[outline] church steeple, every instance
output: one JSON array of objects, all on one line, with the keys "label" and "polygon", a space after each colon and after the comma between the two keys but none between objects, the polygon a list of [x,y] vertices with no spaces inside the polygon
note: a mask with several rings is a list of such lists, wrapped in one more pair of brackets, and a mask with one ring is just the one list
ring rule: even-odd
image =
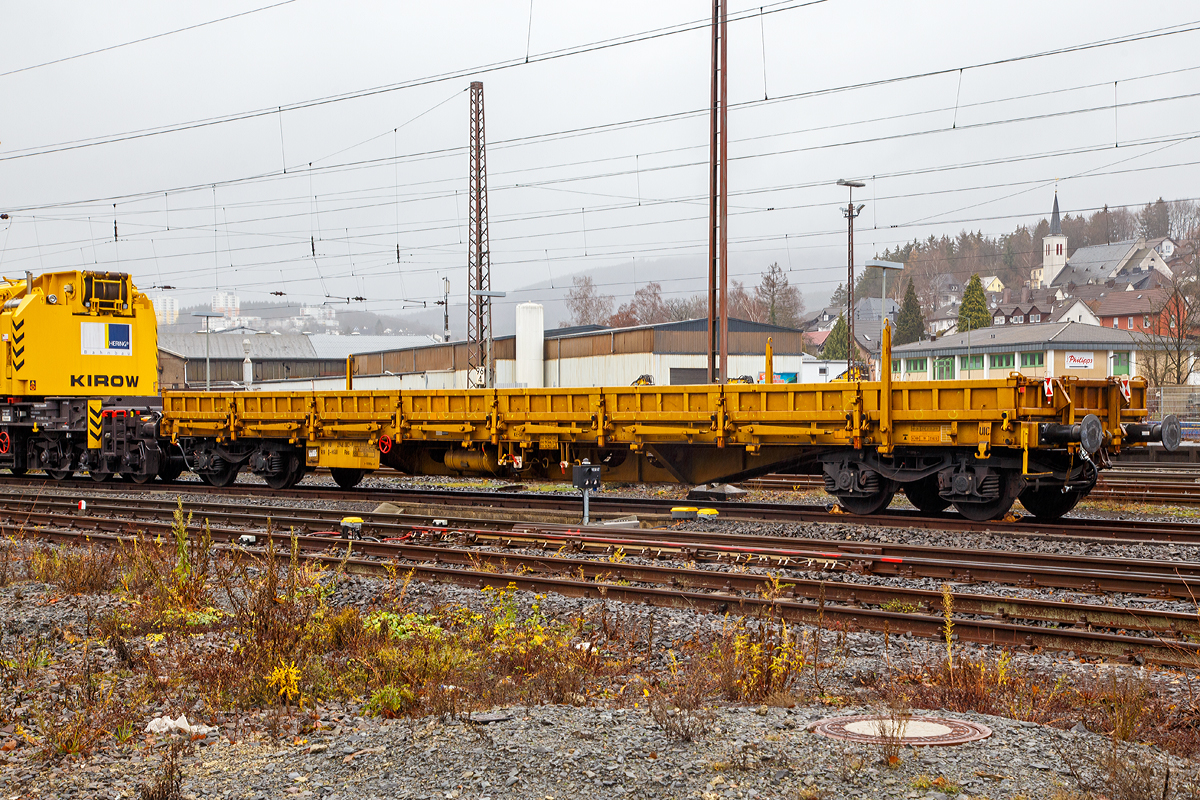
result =
[{"label": "church steeple", "polygon": [[1051,218],[1049,234],[1043,238],[1043,261],[1041,267],[1032,269],[1030,284],[1034,290],[1053,285],[1057,277],[1067,265],[1067,238],[1062,232],[1060,213],[1056,191]]}]

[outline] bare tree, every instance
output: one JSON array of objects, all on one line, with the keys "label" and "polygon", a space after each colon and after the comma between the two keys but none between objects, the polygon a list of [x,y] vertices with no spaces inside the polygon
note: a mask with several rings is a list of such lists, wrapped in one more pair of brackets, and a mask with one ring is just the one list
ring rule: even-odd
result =
[{"label": "bare tree", "polygon": [[561,324],[580,325],[596,324],[604,325],[609,323],[613,307],[613,296],[600,294],[597,290],[591,276],[574,276],[573,287],[567,294],[566,305],[571,314],[571,321]]},{"label": "bare tree", "polygon": [[672,298],[665,301],[668,321],[681,321],[707,317],[707,299],[700,295],[694,295],[686,298]]},{"label": "bare tree", "polygon": [[743,281],[732,280],[728,293],[729,317],[758,322],[765,321],[765,309],[753,294],[747,291]]},{"label": "bare tree", "polygon": [[1197,300],[1196,276],[1181,268],[1160,291],[1160,296],[1152,307],[1154,323],[1146,334],[1142,352],[1141,373],[1155,386],[1185,385],[1197,370],[1195,355],[1197,333],[1200,332],[1200,304]]},{"label": "bare tree", "polygon": [[661,286],[658,282],[651,282],[637,290],[630,302],[621,305],[613,316],[611,324],[615,327],[650,324],[668,321],[670,317],[667,306],[662,299]]},{"label": "bare tree", "polygon": [[1168,203],[1169,230],[1168,234],[1175,242],[1180,243],[1195,236],[1200,225],[1200,205],[1191,200],[1176,200]]}]

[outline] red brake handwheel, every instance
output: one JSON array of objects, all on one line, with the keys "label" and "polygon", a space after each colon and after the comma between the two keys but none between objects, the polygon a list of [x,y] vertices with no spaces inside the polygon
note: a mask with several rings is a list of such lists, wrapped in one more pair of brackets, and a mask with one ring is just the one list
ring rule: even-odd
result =
[{"label": "red brake handwheel", "polygon": [[9,434],[5,431],[0,431],[0,454],[6,454],[10,451],[11,441]]},{"label": "red brake handwheel", "polygon": [[380,437],[378,444],[378,448],[381,453],[386,454],[390,452],[392,445],[392,441],[391,437],[387,435],[384,435]]}]

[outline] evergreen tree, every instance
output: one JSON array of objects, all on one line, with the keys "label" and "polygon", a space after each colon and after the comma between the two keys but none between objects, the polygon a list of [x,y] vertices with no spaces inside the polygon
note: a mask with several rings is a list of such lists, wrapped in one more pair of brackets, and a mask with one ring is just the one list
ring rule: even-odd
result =
[{"label": "evergreen tree", "polygon": [[844,313],[840,314],[833,328],[824,343],[823,355],[826,360],[847,360],[849,351],[848,327]]},{"label": "evergreen tree", "polygon": [[897,322],[897,327],[893,340],[893,344],[905,344],[918,341],[925,332],[925,322],[915,290],[914,283],[910,280],[907,285],[901,310]]},{"label": "evergreen tree", "polygon": [[846,306],[848,299],[847,291],[844,284],[840,284],[831,296],[828,305],[829,307],[842,308]]},{"label": "evergreen tree", "polygon": [[977,273],[972,275],[964,291],[963,298],[959,311],[957,330],[961,333],[991,326],[992,322],[992,316],[987,307],[987,302],[979,275]]}]

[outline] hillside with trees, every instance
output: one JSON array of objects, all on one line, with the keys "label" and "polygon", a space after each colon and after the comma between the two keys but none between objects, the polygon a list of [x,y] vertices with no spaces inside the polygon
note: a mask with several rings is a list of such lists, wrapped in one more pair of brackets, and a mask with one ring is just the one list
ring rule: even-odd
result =
[{"label": "hillside with trees", "polygon": [[[922,310],[927,318],[936,310],[936,278],[951,274],[964,284],[972,274],[998,276],[1005,286],[1019,289],[1030,279],[1030,270],[1042,263],[1041,241],[1049,232],[1049,220],[1043,219],[1032,227],[1020,225],[1011,233],[992,238],[981,231],[962,231],[956,236],[929,237],[885,250],[879,258],[906,263],[905,276],[913,281]],[[1184,200],[1168,202],[1160,198],[1136,211],[1125,208],[1103,208],[1089,215],[1064,215],[1061,220],[1062,231],[1068,240],[1068,256],[1081,247],[1131,240],[1141,237],[1148,239],[1169,236],[1179,243],[1192,237],[1200,226],[1200,207],[1196,202]],[[855,296],[880,296],[880,269],[864,269],[856,283]],[[892,287],[889,280],[888,295],[899,298],[903,285]]]}]

